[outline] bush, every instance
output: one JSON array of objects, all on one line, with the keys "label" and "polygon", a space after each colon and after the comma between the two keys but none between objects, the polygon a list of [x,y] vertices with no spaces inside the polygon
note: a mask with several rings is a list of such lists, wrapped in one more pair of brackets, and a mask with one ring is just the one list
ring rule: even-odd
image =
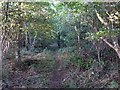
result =
[{"label": "bush", "polygon": [[107,86],[110,88],[118,88],[118,83],[115,81],[113,81],[110,83],[111,84]]},{"label": "bush", "polygon": [[37,63],[32,64],[30,67],[34,67],[36,71],[39,71],[37,72],[42,71],[49,71],[53,70],[54,64],[55,64],[54,60],[42,60],[44,61],[40,61]]},{"label": "bush", "polygon": [[65,52],[70,53],[75,52],[76,48],[77,47],[64,47],[66,48],[62,48],[57,51],[58,53],[62,53]]},{"label": "bush", "polygon": [[72,62],[78,67],[87,69],[91,67],[93,63],[93,59],[91,58],[87,58],[89,59],[85,60],[76,54],[74,53],[73,52],[70,56],[70,61]]},{"label": "bush", "polygon": [[54,60],[53,53],[53,52],[47,49],[47,48],[45,49],[44,49],[42,53],[44,53],[44,54],[46,58],[46,60]]},{"label": "bush", "polygon": [[34,52],[31,52],[31,50],[26,50],[28,49],[24,48],[20,51],[21,55],[33,55]]},{"label": "bush", "polygon": [[[33,67],[37,70],[39,71],[40,70],[45,71],[49,71],[53,69],[55,62],[54,58],[53,57],[52,52],[46,49],[42,52],[42,57],[40,58],[39,56],[39,59],[41,60],[37,60],[37,63],[34,63],[30,66]],[[43,60],[42,58],[43,56],[44,58]]]}]

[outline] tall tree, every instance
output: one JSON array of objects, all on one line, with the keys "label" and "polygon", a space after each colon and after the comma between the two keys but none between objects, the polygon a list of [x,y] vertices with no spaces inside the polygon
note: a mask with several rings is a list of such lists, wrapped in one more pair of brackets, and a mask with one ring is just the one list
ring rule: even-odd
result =
[{"label": "tall tree", "polygon": [[[120,32],[120,29],[117,24],[119,24],[120,22],[119,23],[120,17],[120,12],[119,14],[118,10],[116,10],[114,6],[118,5],[115,3],[110,3],[112,4],[108,3],[103,4],[105,5],[105,8],[102,9],[102,12],[99,11],[100,9],[95,8],[95,11],[97,18],[101,23],[101,25],[103,25],[102,27],[98,27],[99,32],[98,30],[97,32],[90,34],[92,35],[90,35],[92,39],[96,39],[100,41],[101,40],[102,40],[109,46],[115,50],[119,58],[120,58],[120,47],[118,41],[118,36]],[[104,11],[104,15],[103,13]]]}]

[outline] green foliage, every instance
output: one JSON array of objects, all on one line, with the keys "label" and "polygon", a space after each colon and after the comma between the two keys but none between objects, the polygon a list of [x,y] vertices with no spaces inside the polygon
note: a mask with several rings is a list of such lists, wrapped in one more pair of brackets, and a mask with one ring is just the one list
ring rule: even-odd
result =
[{"label": "green foliage", "polygon": [[43,55],[44,59],[45,60],[40,60],[36,62],[38,63],[34,63],[29,67],[34,67],[34,69],[38,70],[39,73],[39,70],[44,71],[49,71],[53,70],[54,64],[55,66],[55,61],[52,55],[51,51],[45,50],[43,51],[44,55],[43,53],[44,57]]},{"label": "green foliage", "polygon": [[76,54],[74,53],[73,52],[70,56],[70,61],[74,63],[76,65],[78,65],[76,66],[82,68],[86,69],[84,68],[88,69],[92,66],[93,62],[93,59],[91,58],[87,58],[89,59],[85,60]]},{"label": "green foliage", "polygon": [[[21,41],[26,43],[25,41],[30,44],[35,40],[35,46],[32,50],[27,50],[24,45],[20,52],[23,57],[26,56],[25,59],[28,58],[27,61],[24,62],[23,58],[22,58],[23,62],[21,66],[26,67],[30,69],[32,68],[39,73],[44,72],[44,73],[53,71],[54,67],[56,63],[55,60],[57,61],[58,60],[57,64],[61,64],[59,68],[60,69],[65,69],[66,73],[68,72],[70,71],[67,78],[68,82],[65,86],[65,87],[72,88],[76,88],[79,86],[85,87],[84,86],[92,87],[91,85],[95,86],[96,82],[94,83],[95,79],[101,81],[97,78],[100,71],[100,74],[102,70],[105,65],[105,63],[101,60],[111,60],[111,58],[115,61],[114,57],[116,57],[112,51],[107,48],[106,47],[107,51],[100,46],[101,61],[100,62],[93,60],[93,58],[96,54],[96,52],[94,46],[92,46],[94,42],[89,42],[91,41],[98,40],[98,41],[102,38],[108,38],[117,37],[120,33],[120,29],[116,28],[119,27],[119,4],[118,3],[116,8],[115,13],[113,8],[117,4],[109,4],[112,10],[107,12],[111,15],[106,14],[105,8],[110,8],[108,7],[102,7],[107,3],[101,3],[97,2],[93,3],[67,2],[55,4],[47,2],[21,3],[9,2],[9,8],[7,11],[6,2],[3,6],[5,10],[3,10],[3,15],[2,14],[1,12],[0,16],[0,20],[2,16],[3,16],[2,20],[1,24],[1,28],[3,28],[3,34],[5,34],[5,38],[3,36],[3,42],[4,44],[4,40],[9,40],[7,41],[15,42],[18,38],[18,36],[21,40]],[[110,28],[112,27],[110,19],[110,17],[114,18],[113,22],[117,23],[113,29],[109,29],[101,28],[103,26],[99,21],[95,13],[96,9],[100,15],[105,21],[109,20]],[[8,53],[6,58],[9,59],[16,55],[14,53],[14,49],[12,52],[10,48],[10,50]],[[112,81],[108,87],[114,88],[118,87],[118,84],[114,81]],[[44,82],[48,79],[46,79],[47,75],[43,76],[38,77],[40,78],[39,82]],[[8,77],[3,73],[3,79]],[[60,41],[61,47],[62,48],[58,49],[59,43]],[[51,46],[53,45],[52,50],[50,49],[50,44]],[[56,45],[57,49],[56,47],[53,51],[53,47]],[[26,32],[30,34],[25,36]],[[98,29],[98,32],[96,29],[94,32],[94,28]],[[14,45],[10,43],[11,46],[15,46]],[[81,48],[79,52],[78,47]],[[80,54],[78,53],[83,53],[82,55],[78,55]],[[66,77],[68,75],[67,74],[64,76]],[[26,38],[26,37],[30,39],[28,40]],[[60,73],[56,70],[58,74]],[[115,15],[118,19],[114,19],[116,18]],[[23,41],[22,40],[23,38],[25,40]],[[82,71],[84,69],[85,72]],[[108,15],[109,17],[106,16]],[[2,24],[3,21],[3,26]],[[80,72],[81,74],[78,73]]]},{"label": "green foliage", "polygon": [[120,32],[120,29],[114,29],[110,30],[104,29],[99,29],[101,30],[95,33],[88,33],[90,32],[87,33],[88,37],[86,37],[86,39],[91,40],[99,40],[106,37],[109,38],[109,37],[113,37],[117,36]]},{"label": "green foliage", "polygon": [[[65,48],[62,48],[56,51],[57,55],[60,56],[60,55],[64,57],[62,59],[63,62],[62,62],[62,65],[61,65],[63,68],[69,68],[69,65],[71,63],[70,57],[71,57],[71,53],[74,53],[76,51],[77,47],[65,47]],[[66,54],[66,55],[65,54]],[[64,56],[65,55],[65,56]]]},{"label": "green foliage", "polygon": [[7,39],[5,40],[10,42],[13,43],[13,40],[16,41],[18,36],[19,36],[20,34],[22,39],[22,35],[24,30],[23,29],[23,25],[26,20],[25,16],[26,17],[24,10],[22,10],[21,5],[20,3],[5,2],[1,5],[3,5],[3,8],[2,8],[5,12],[2,13],[2,17],[3,15],[2,20],[2,30],[4,34],[5,32],[4,38]]},{"label": "green foliage", "polygon": [[76,84],[73,80],[70,80],[69,83],[68,83],[63,87],[68,88],[78,88]]},{"label": "green foliage", "polygon": [[66,53],[70,53],[75,52],[75,50],[78,48],[74,47],[64,47],[66,48],[62,48],[58,50],[58,54],[66,52]]},{"label": "green foliage", "polygon": [[47,48],[43,50],[43,52],[46,56],[46,59],[49,60],[53,60],[54,62],[53,54],[52,56],[53,52],[47,49]]},{"label": "green foliage", "polygon": [[27,48],[23,48],[21,51],[21,55],[33,55],[34,52],[30,52],[32,51],[25,49]]},{"label": "green foliage", "polygon": [[[22,66],[26,68],[34,68],[36,72],[37,70],[38,72],[41,71],[45,72],[43,71],[49,71],[53,70],[54,64],[55,66],[55,61],[51,51],[50,51],[46,49],[44,49],[43,52],[36,54],[35,53],[30,51],[26,51],[24,54],[26,55],[26,59],[23,61]],[[29,58],[31,55],[33,57]],[[31,53],[28,53],[29,52]],[[27,58],[28,56],[28,59]]]},{"label": "green foliage", "polygon": [[109,60],[116,61],[117,60],[115,51],[108,47],[107,47],[102,50],[101,51],[102,54],[101,57],[102,60]]},{"label": "green foliage", "polygon": [[53,68],[55,64],[54,60],[43,60],[41,61],[40,61],[37,63],[31,65],[30,67],[34,67],[34,69],[37,69],[35,70],[39,72],[42,71],[44,72],[53,70]]},{"label": "green foliage", "polygon": [[118,88],[118,83],[115,81],[113,81],[110,83],[111,84],[107,86],[110,88]]}]

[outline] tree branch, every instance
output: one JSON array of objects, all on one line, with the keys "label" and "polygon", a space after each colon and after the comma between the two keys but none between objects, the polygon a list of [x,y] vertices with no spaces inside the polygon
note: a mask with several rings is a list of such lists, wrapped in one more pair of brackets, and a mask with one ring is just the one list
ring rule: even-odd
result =
[{"label": "tree branch", "polygon": [[102,39],[104,42],[112,48],[115,49],[114,46],[105,39]]},{"label": "tree branch", "polygon": [[104,20],[97,11],[96,9],[95,11],[97,16],[101,23],[105,25],[104,26],[108,27],[106,28],[109,29],[109,27],[107,23],[107,22],[104,21]]}]

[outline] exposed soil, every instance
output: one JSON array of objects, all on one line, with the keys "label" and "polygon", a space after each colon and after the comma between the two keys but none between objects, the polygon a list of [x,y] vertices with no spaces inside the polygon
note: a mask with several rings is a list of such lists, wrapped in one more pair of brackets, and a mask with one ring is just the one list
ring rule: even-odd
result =
[{"label": "exposed soil", "polygon": [[[101,69],[101,72],[99,68],[97,70],[96,66],[92,68],[95,70],[89,69],[91,70],[84,70],[86,71],[74,69],[74,67],[70,66],[69,67],[69,68],[62,67],[64,62],[57,54],[53,54],[53,55],[55,62],[53,68],[54,69],[50,71],[40,70],[42,71],[36,70],[36,68],[30,67],[29,66],[25,69],[20,69],[15,66],[15,64],[14,60],[9,60],[8,65],[8,80],[3,81],[3,87],[4,89],[12,87],[13,88],[61,88],[66,87],[65,84],[65,83],[69,83],[74,81],[75,82],[79,85],[85,87],[87,83],[90,87],[99,87],[109,85],[112,80],[116,80],[117,82],[118,77],[118,73],[116,69],[114,69],[114,66],[108,66],[112,68],[110,69],[112,70],[105,68],[106,70]],[[94,74],[92,76],[91,72],[93,72],[94,70]],[[38,69],[42,69],[40,68],[38,68]],[[33,61],[32,63],[34,63]],[[113,67],[113,71],[112,69]]]},{"label": "exposed soil", "polygon": [[58,88],[63,87],[62,82],[64,78],[64,76],[66,72],[66,70],[65,69],[61,67],[62,61],[59,59],[58,59],[56,55],[54,55],[55,63],[53,71],[49,72],[40,72],[42,73],[35,72],[37,71],[33,69],[35,68],[26,68],[26,70],[24,66],[24,69],[20,69],[16,67],[18,66],[15,66],[15,62],[13,60],[9,60],[8,65],[8,70],[9,74],[8,72],[9,76],[8,74],[9,79],[7,83],[5,85],[5,82],[3,87],[5,88],[9,87],[20,88],[33,87],[34,89],[34,87],[38,88],[41,87],[41,81],[39,81],[39,80],[41,73],[44,77],[44,75],[48,76],[45,78],[48,78],[48,81],[46,81],[46,85],[43,86],[45,87],[54,88]]},{"label": "exposed soil", "polygon": [[63,87],[62,82],[66,73],[66,70],[60,66],[62,66],[62,59],[61,61],[58,57],[54,57],[55,59],[55,66],[53,71],[52,76],[49,83],[50,83],[50,86],[48,87],[53,88],[53,87],[56,88],[62,88]]}]

